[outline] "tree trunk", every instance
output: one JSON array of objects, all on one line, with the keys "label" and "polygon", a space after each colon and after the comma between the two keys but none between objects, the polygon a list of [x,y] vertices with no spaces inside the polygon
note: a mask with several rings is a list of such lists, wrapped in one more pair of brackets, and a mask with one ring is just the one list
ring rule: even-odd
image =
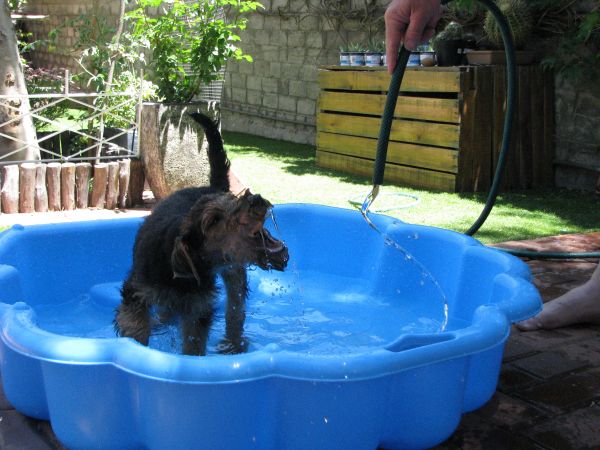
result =
[{"label": "tree trunk", "polygon": [[0,0],[0,95],[15,96],[6,98],[0,98],[0,132],[11,137],[0,136],[0,161],[40,160],[40,153],[37,143],[36,133],[31,116],[28,114],[30,110],[29,102],[26,97],[27,93],[22,66],[18,50],[15,32],[11,19],[10,11],[5,0]]}]

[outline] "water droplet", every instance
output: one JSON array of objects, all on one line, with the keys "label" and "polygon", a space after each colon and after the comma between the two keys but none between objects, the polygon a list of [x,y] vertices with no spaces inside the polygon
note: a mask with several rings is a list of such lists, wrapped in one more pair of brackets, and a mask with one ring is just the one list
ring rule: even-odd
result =
[{"label": "water droplet", "polygon": [[324,421],[327,425],[328,421],[328,418],[326,417],[324,417]]}]

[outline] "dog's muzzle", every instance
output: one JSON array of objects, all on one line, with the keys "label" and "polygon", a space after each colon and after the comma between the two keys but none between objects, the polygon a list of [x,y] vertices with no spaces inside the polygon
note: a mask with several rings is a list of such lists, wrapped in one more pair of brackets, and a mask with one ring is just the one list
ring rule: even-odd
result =
[{"label": "dog's muzzle", "polygon": [[263,246],[264,252],[261,252],[258,262],[259,267],[266,270],[274,269],[279,271],[283,271],[286,268],[289,258],[288,248],[283,241],[274,238],[264,227],[261,231],[261,235],[263,242]]}]

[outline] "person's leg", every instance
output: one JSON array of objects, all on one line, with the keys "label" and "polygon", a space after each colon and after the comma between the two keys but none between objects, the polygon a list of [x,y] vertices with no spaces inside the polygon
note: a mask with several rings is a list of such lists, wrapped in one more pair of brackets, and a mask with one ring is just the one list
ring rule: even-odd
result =
[{"label": "person's leg", "polygon": [[532,318],[516,324],[517,328],[523,331],[529,331],[541,329],[552,329],[575,324],[584,323],[600,324],[600,263],[596,268],[590,279],[584,284],[569,291],[557,298],[544,304],[543,310],[536,316]]}]

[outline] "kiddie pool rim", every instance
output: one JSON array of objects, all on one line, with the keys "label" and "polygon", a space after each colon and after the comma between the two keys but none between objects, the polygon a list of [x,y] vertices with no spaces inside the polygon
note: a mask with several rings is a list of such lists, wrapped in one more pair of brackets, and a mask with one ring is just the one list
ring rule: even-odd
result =
[{"label": "kiddie pool rim", "polygon": [[[310,355],[280,350],[275,343],[248,354],[211,356],[204,358],[166,353],[145,347],[128,338],[98,339],[65,337],[44,331],[35,325],[35,313],[27,304],[20,302],[13,304],[0,303],[0,338],[5,346],[26,357],[43,361],[77,365],[110,364],[126,372],[153,379],[185,383],[228,383],[274,377],[322,381],[357,380],[374,378],[477,353],[496,347],[508,338],[511,322],[518,321],[535,314],[541,309],[539,294],[529,280],[529,272],[525,264],[517,258],[494,249],[484,247],[476,240],[448,230],[440,231],[455,239],[465,240],[475,252],[494,253],[494,258],[503,258],[508,270],[495,276],[494,283],[508,289],[511,295],[500,304],[480,305],[475,311],[470,325],[462,329],[423,335],[403,335],[387,348],[401,347],[405,340],[410,348],[398,352],[386,348],[350,355]],[[18,225],[0,234],[0,246],[27,228]],[[144,218],[105,220],[124,226],[139,225]],[[517,295],[521,304],[525,300],[527,307],[520,306],[519,312],[511,311]],[[379,227],[392,219],[386,216],[374,215]],[[53,227],[58,225],[33,225],[26,229]],[[277,205],[278,210],[299,205]],[[411,225],[417,230],[433,228]],[[93,222],[78,222],[78,228]],[[73,223],[59,225],[69,229]],[[410,347],[410,341],[421,342]],[[310,205],[319,208],[338,208]]]}]

